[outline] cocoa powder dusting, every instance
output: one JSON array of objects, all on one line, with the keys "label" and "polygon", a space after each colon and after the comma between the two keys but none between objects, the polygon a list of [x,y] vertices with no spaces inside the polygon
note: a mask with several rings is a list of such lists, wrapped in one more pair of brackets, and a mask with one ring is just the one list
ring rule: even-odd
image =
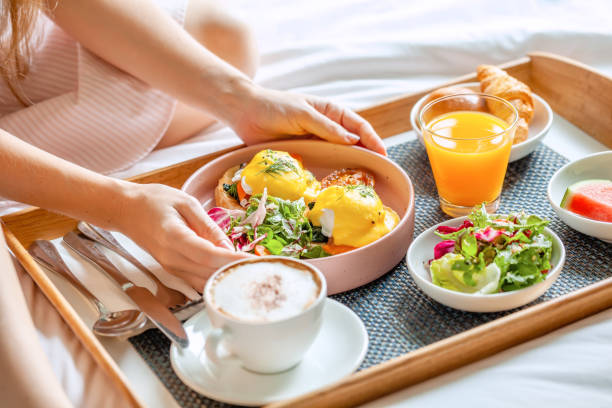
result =
[{"label": "cocoa powder dusting", "polygon": [[251,300],[251,306],[256,309],[263,309],[267,312],[279,307],[286,299],[286,295],[281,292],[282,277],[276,274],[266,278],[266,279],[260,282],[251,282],[251,287],[249,291],[249,296]]}]

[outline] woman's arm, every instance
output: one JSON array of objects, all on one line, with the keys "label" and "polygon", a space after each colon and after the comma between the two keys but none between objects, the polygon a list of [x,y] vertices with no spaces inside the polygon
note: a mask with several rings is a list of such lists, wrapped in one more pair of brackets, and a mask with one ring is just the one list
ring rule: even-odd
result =
[{"label": "woman's arm", "polygon": [[[209,51],[184,30],[178,23],[152,2],[147,0],[60,0],[50,14],[56,23],[88,49],[105,60],[138,78],[186,103],[203,109],[218,117],[229,116],[228,110],[234,110],[240,96],[252,85],[248,77]],[[57,2],[50,0],[50,6]]]},{"label": "woman's arm", "polygon": [[166,186],[153,184],[143,185],[112,178],[90,171],[45,152],[24,142],[0,129],[0,187],[0,196],[37,206],[95,224],[104,228],[121,231],[149,252],[167,269],[191,283],[196,289],[201,290],[206,278],[220,266],[246,255],[236,252],[227,237],[207,215],[197,200],[181,191]]},{"label": "woman's arm", "polygon": [[351,144],[360,141],[367,147],[384,155],[385,151],[382,142],[368,123],[353,112],[327,101],[312,97],[264,89],[256,85],[242,73],[210,52],[158,7],[148,0],[61,0],[51,14],[55,22],[87,48],[99,56],[136,77],[188,104],[206,111],[230,126],[249,144],[288,134],[302,135],[311,133],[333,142]]},{"label": "woman's arm", "polygon": [[25,142],[0,129],[0,175],[0,196],[82,219],[88,220],[105,228],[116,227],[123,211],[123,206],[128,194],[126,182],[98,174],[56,157]]},{"label": "woman's arm", "polygon": [[2,231],[0,226],[0,334],[0,366],[3,372],[0,384],[0,405],[8,407],[36,408],[41,407],[71,407],[70,403],[55,375],[48,360],[38,341],[38,337],[30,316],[16,273],[11,262]]}]

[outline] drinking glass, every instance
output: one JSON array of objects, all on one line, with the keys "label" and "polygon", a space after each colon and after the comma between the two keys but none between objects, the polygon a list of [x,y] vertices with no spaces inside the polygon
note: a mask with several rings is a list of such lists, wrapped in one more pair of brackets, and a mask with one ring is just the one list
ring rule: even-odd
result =
[{"label": "drinking glass", "polygon": [[[432,101],[421,110],[419,121],[437,189],[441,208],[446,214],[456,217],[469,214],[475,206],[485,203],[488,212],[494,212],[499,207],[499,200],[507,167],[513,139],[519,117],[517,111],[513,105],[504,99],[490,95],[475,93],[446,96]],[[466,104],[466,99],[473,103]]]}]

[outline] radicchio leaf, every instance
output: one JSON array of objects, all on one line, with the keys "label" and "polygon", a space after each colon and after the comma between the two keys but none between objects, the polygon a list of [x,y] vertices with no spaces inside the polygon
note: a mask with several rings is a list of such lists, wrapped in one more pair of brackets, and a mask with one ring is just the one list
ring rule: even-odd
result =
[{"label": "radicchio leaf", "polygon": [[210,217],[223,231],[227,233],[231,225],[231,220],[244,216],[245,212],[241,210],[236,210],[219,207],[215,207],[210,209],[207,213]]},{"label": "radicchio leaf", "polygon": [[303,247],[297,243],[293,243],[284,247],[282,251],[282,255],[292,257],[298,258],[300,254],[304,251]]},{"label": "radicchio leaf", "polygon": [[233,242],[235,246],[238,251],[242,251],[245,246],[249,244],[247,235],[245,234],[240,234]]},{"label": "radicchio leaf", "polygon": [[455,241],[453,240],[445,240],[435,245],[434,250],[434,259],[438,259],[445,255],[445,254],[453,252],[455,247]]},{"label": "radicchio leaf", "polygon": [[241,223],[240,225],[250,224],[255,231],[257,230],[257,226],[261,225],[265,219],[266,213],[267,192],[267,188],[265,188],[259,201],[258,208],[245,219]]},{"label": "radicchio leaf", "polygon": [[491,242],[501,235],[503,234],[502,230],[498,230],[490,227],[491,226],[487,226],[486,228],[480,231],[476,232],[474,232],[474,236],[479,240],[487,242]]},{"label": "radicchio leaf", "polygon": [[469,220],[466,219],[461,226],[457,227],[445,226],[441,226],[437,227],[436,232],[440,233],[441,234],[447,234],[456,232],[466,228],[473,227],[473,223]]},{"label": "radicchio leaf", "polygon": [[244,232],[242,231],[234,231],[238,228],[234,228],[234,230],[228,236],[230,240],[234,243],[237,239],[244,235]]},{"label": "radicchio leaf", "polygon": [[267,234],[264,234],[250,242],[248,242],[248,237],[247,239],[246,235],[242,235],[238,240],[236,246],[239,251],[247,252],[253,250],[257,244],[261,241],[266,238]]}]

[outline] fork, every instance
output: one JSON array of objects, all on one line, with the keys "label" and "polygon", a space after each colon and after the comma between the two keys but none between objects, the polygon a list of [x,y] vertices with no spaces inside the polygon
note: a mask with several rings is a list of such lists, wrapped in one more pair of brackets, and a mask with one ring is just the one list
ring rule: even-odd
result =
[{"label": "fork", "polygon": [[157,290],[155,297],[164,305],[174,311],[177,308],[184,306],[187,301],[186,295],[176,290],[163,285],[159,279],[146,267],[120,244],[110,232],[80,220],[76,228],[88,238],[100,244],[121,256],[131,263],[148,277],[154,281],[157,286]]}]

